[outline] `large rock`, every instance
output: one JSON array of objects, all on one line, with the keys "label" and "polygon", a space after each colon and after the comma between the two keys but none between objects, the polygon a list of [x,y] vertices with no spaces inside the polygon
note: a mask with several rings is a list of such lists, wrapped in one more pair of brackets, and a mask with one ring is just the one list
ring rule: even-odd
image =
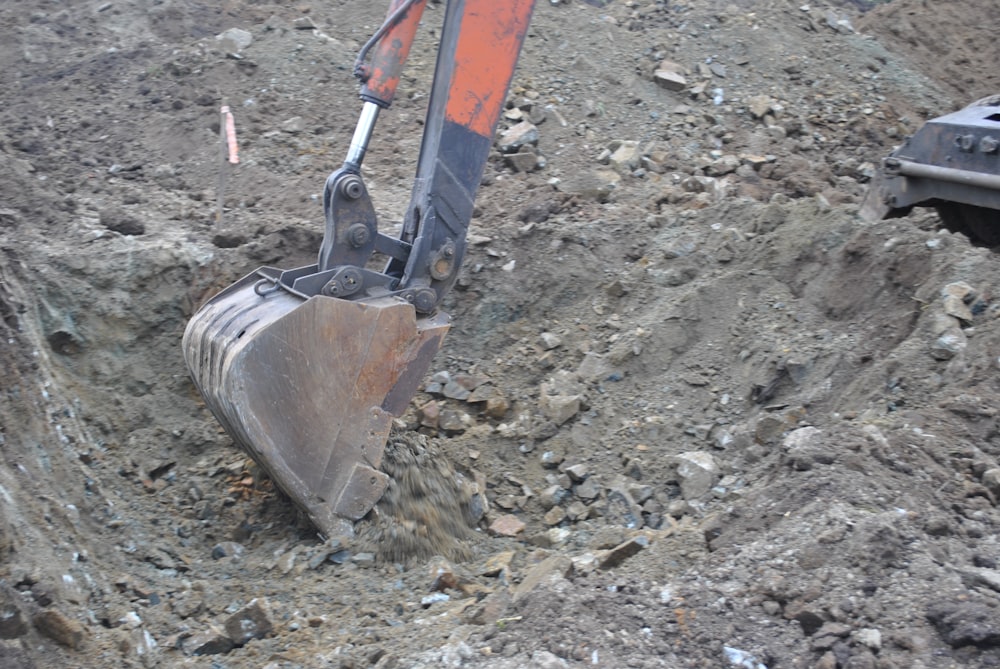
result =
[{"label": "large rock", "polygon": [[710,453],[701,451],[682,453],[676,457],[677,474],[680,481],[681,492],[685,500],[697,499],[709,492],[719,479],[720,471],[716,460]]}]

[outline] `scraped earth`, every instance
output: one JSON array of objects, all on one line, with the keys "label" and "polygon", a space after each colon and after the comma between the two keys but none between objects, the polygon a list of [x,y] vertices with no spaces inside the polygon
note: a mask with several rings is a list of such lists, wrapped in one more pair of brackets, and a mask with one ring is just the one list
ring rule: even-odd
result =
[{"label": "scraped earth", "polygon": [[[997,5],[991,0],[893,0],[862,15],[855,2],[580,0],[539,3],[480,194],[464,271],[446,306],[455,323],[427,381],[396,428],[384,466],[396,479],[384,502],[348,536],[321,537],[217,426],[190,384],[178,344],[187,319],[209,296],[259,265],[291,267],[310,263],[321,241],[321,184],[343,158],[359,107],[351,71],[356,51],[381,22],[385,3],[339,1],[291,5],[233,0],[210,7],[191,1],[39,2],[0,5],[0,120],[0,356],[4,370],[0,415],[0,665],[7,667],[574,667],[931,668],[1000,666],[1000,428],[997,415],[1000,359],[1000,262],[994,253],[940,227],[932,210],[872,225],[855,215],[877,161],[925,121],[998,90]],[[393,110],[381,118],[364,174],[385,228],[396,225],[407,205],[442,6],[431,3]],[[234,109],[242,162],[227,165],[219,141],[219,106]],[[526,121],[538,138],[517,146],[506,129]]]}]

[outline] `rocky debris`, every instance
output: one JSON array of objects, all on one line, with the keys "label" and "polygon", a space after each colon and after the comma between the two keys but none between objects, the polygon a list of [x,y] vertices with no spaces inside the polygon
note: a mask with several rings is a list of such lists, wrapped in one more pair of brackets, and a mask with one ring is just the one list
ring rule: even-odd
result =
[{"label": "rocky debris", "polygon": [[516,516],[512,514],[505,514],[494,519],[490,524],[489,529],[491,533],[496,536],[515,537],[524,531],[526,524]]},{"label": "rocky debris", "polygon": [[682,74],[683,68],[679,65],[670,61],[663,61],[658,66],[654,72],[653,77],[656,83],[666,89],[672,91],[683,91],[687,86],[687,78]]},{"label": "rocky debris", "polygon": [[270,635],[274,629],[267,601],[262,599],[253,599],[248,604],[237,611],[225,621],[224,626],[226,633],[236,646],[241,646],[254,639],[262,639]]},{"label": "rocky debris", "polygon": [[251,33],[245,30],[238,28],[231,28],[217,35],[215,39],[220,42],[221,50],[232,53],[238,53],[251,45],[253,41],[253,37]]},{"label": "rocky debris", "polygon": [[957,648],[970,645],[985,648],[1000,646],[1000,622],[994,609],[981,603],[972,601],[938,601],[930,605],[927,610],[927,618],[935,627],[943,640],[951,646]]},{"label": "rocky debris", "polygon": [[498,141],[498,147],[500,151],[506,154],[511,154],[519,152],[523,147],[536,145],[539,140],[539,131],[537,127],[529,121],[525,120],[512,126],[500,134]]},{"label": "rocky debris", "polygon": [[543,587],[550,586],[554,583],[566,579],[572,573],[573,562],[570,558],[563,556],[552,556],[545,559],[526,572],[521,582],[515,588],[511,599],[515,605],[527,595]]},{"label": "rocky debris", "polygon": [[69,618],[58,610],[49,608],[39,611],[32,616],[32,624],[40,633],[64,646],[76,650],[80,649],[84,641],[85,633],[83,626],[76,621]]},{"label": "rocky debris", "polygon": [[649,539],[645,536],[640,535],[622,543],[609,550],[603,557],[599,558],[598,566],[602,569],[613,569],[619,566],[626,560],[637,554],[649,546]]},{"label": "rocky debris", "polygon": [[235,646],[233,640],[220,628],[214,625],[209,625],[204,629],[182,640],[182,647],[185,654],[195,656],[224,654],[230,652]]},{"label": "rocky debris", "polygon": [[700,451],[682,453],[675,457],[677,475],[679,480],[681,492],[685,500],[696,500],[707,494],[714,487],[720,476],[719,466],[711,453]]}]

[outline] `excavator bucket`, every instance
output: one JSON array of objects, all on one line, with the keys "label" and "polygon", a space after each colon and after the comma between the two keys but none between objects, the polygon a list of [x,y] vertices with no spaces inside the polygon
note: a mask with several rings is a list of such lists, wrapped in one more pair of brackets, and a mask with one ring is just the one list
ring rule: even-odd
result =
[{"label": "excavator bucket", "polygon": [[413,305],[394,297],[363,303],[317,295],[305,299],[283,290],[261,290],[261,275],[273,270],[267,267],[242,279],[206,303],[189,322],[183,338],[183,353],[194,380],[212,413],[232,437],[267,471],[278,486],[304,509],[318,529],[328,535],[340,533],[344,519],[355,520],[364,516],[381,496],[389,479],[379,468],[393,417],[402,413],[439,348],[449,325],[447,314],[417,318]]}]

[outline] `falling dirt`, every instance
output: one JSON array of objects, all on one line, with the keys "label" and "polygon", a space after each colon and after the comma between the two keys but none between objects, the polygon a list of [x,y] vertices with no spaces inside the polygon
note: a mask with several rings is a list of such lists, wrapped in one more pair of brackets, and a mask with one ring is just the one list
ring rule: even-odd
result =
[{"label": "falling dirt", "polygon": [[[349,0],[289,5],[234,0],[210,6],[190,1],[37,2],[0,4],[0,193],[0,667],[28,667],[692,667],[937,669],[1000,666],[1000,481],[998,263],[996,254],[944,230],[930,210],[873,225],[855,214],[877,163],[925,121],[997,90],[996,4],[991,0],[891,0],[861,15],[857,2],[595,0],[539,1],[476,206],[465,265],[445,308],[455,323],[420,392],[400,418],[383,465],[395,480],[377,510],[344,536],[321,536],[217,426],[188,379],[179,344],[187,320],[208,297],[261,264],[288,268],[313,263],[322,235],[321,193],[326,175],[343,161],[360,106],[351,72],[356,52],[381,22],[388,3]],[[443,5],[431,2],[394,107],[381,117],[363,174],[385,230],[396,229],[410,195]],[[218,132],[223,99],[234,112],[241,163],[226,163]],[[538,141],[512,149],[502,133],[524,120],[537,128]]]}]

